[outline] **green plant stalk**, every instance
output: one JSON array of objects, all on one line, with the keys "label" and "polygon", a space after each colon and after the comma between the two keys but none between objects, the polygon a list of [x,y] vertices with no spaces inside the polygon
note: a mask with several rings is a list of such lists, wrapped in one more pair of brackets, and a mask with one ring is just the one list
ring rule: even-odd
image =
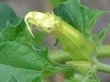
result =
[{"label": "green plant stalk", "polygon": [[[62,50],[57,50],[53,51],[49,51],[49,54],[48,54],[51,59],[53,60],[61,63],[62,62],[71,61],[72,59],[69,54],[69,53],[66,52]],[[110,73],[110,65],[103,63],[99,62],[96,58],[94,61],[94,63],[95,69],[99,71],[104,72]],[[107,54],[103,56],[101,55],[102,56],[99,55],[98,57],[103,57],[110,56],[110,55],[107,55]],[[102,45],[101,49],[103,47]],[[109,52],[108,54],[110,54]],[[100,49],[100,48],[99,47],[99,49]],[[108,48],[108,50],[109,50],[109,49]],[[99,50],[99,52],[100,52],[100,51]]]},{"label": "green plant stalk", "polygon": [[[53,50],[49,51],[49,57],[53,60],[59,62],[63,62],[67,61],[72,60],[72,59],[69,54],[69,53],[63,50]],[[102,45],[104,46],[100,46],[97,51],[97,57],[99,58],[106,57],[110,57],[110,46],[108,45]]]},{"label": "green plant stalk", "polygon": [[98,71],[109,73],[110,73],[110,65],[103,63],[99,62],[96,57],[97,56],[93,56],[93,67]]},{"label": "green plant stalk", "polygon": [[72,67],[77,70],[82,74],[84,74],[84,75],[88,73],[88,72],[91,68],[92,66],[90,62],[88,61],[67,61],[66,64],[67,65]]},{"label": "green plant stalk", "polygon": [[101,57],[110,57],[110,45],[102,45],[104,46],[100,46],[97,51],[98,55],[96,56]]},{"label": "green plant stalk", "polygon": [[99,71],[103,72],[110,73],[110,65],[103,63],[97,62],[97,67],[95,68]]},{"label": "green plant stalk", "polygon": [[49,58],[50,58],[55,61],[58,62],[63,62],[67,61],[72,60],[72,59],[68,52],[67,52],[63,50],[53,50],[48,52]]}]

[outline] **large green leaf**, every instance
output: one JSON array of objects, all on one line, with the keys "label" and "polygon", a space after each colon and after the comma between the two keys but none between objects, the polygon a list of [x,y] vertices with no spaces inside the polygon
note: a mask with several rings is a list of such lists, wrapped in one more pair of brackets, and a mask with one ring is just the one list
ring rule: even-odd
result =
[{"label": "large green leaf", "polygon": [[8,42],[4,42],[0,43],[0,51],[1,49],[0,54],[0,63],[13,66],[16,67],[18,67],[28,69],[37,70],[41,70],[45,65],[45,63],[37,53],[37,52],[28,47],[28,46],[20,44],[19,42],[13,41],[6,41]]},{"label": "large green leaf", "polygon": [[[41,72],[39,72],[47,65],[46,59],[41,58],[36,50],[32,48],[32,45],[30,33],[29,34],[23,19],[20,23],[20,19],[11,8],[7,5],[0,3],[0,29],[2,29],[1,31],[0,34],[0,82],[17,82],[15,81],[22,82],[31,82],[36,78],[41,78]],[[1,28],[5,28],[3,29]],[[41,70],[39,71],[37,70]],[[12,66],[14,67],[11,67]],[[12,75],[14,76],[11,76]]]},{"label": "large green leaf", "polygon": [[15,25],[19,23],[18,22],[20,21],[20,19],[15,13],[12,8],[11,9],[8,5],[1,3],[0,4],[0,30],[3,28],[5,28],[8,21],[11,25]]},{"label": "large green leaf", "polygon": [[41,69],[43,68],[47,65],[51,63],[50,62],[48,58],[46,57],[48,53],[44,51],[40,51],[39,49],[39,51],[33,48],[34,47],[32,42],[31,39],[32,38],[28,30],[25,25],[24,21],[22,21],[18,24],[20,25],[14,26],[14,27],[9,24],[8,24],[6,29],[2,30],[0,34],[0,60],[1,60],[0,63],[13,66],[27,69],[39,70],[43,70]]},{"label": "large green leaf", "polygon": [[[60,65],[52,61],[48,58],[48,50],[46,49],[47,50],[40,49],[40,50],[35,48],[33,44],[32,37],[29,32],[25,25],[24,21],[22,20],[17,26],[13,26],[9,24],[7,24],[7,27],[0,32],[0,63],[3,64],[11,66],[18,68],[33,70],[40,71],[42,72],[40,76],[35,78],[36,79],[32,81],[35,82],[33,81],[41,82],[40,80],[38,81],[38,78],[41,79],[42,74],[45,74],[46,76],[45,71],[47,71],[49,67],[51,70],[51,71],[48,72],[52,72],[52,70],[58,70],[57,69],[57,67],[60,67]],[[28,81],[23,81],[26,82]],[[45,79],[44,77],[43,79]],[[12,73],[13,75],[13,72]]]}]

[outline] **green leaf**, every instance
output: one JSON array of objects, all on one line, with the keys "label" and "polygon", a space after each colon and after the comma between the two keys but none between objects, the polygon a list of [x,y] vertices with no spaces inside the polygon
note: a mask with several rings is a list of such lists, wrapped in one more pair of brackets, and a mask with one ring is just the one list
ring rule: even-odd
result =
[{"label": "green leaf", "polygon": [[34,34],[35,37],[33,39],[34,43],[37,47],[41,47],[45,45],[44,44],[43,41],[46,35],[44,32],[36,31]]},{"label": "green leaf", "polygon": [[110,25],[108,26],[107,27],[102,29],[102,30],[98,36],[98,45],[102,45],[101,44],[105,37],[110,28]]},{"label": "green leaf", "polygon": [[31,40],[32,37],[31,36],[28,30],[25,26],[25,25],[24,21],[21,21],[18,26],[13,27],[13,26],[8,25],[6,29],[2,30],[2,32],[0,34],[0,51],[1,49],[0,56],[0,61],[1,59],[0,63],[13,66],[16,67],[28,69],[37,70],[41,70],[47,65],[51,64],[51,63],[47,57],[46,57],[48,53],[43,51],[39,51],[33,48],[33,44]]},{"label": "green leaf", "polygon": [[[30,40],[30,36],[27,29],[26,30],[24,21],[21,21],[18,26],[12,27],[14,26],[8,25],[7,24],[7,28],[3,30],[0,34],[0,51],[1,49],[0,56],[0,61],[1,59],[0,63],[13,66],[27,69],[41,70],[45,65],[41,58],[37,55],[36,51],[35,51],[30,47],[29,42],[31,45]],[[39,64],[40,62],[40,66]]]},{"label": "green leaf", "polygon": [[[9,82],[13,82],[13,81],[16,82],[17,79],[17,82],[32,82],[32,80],[34,80],[36,77],[39,77],[41,75],[41,72],[40,71],[36,71],[36,70],[28,70],[28,69],[15,68],[15,67],[7,66],[7,65],[0,64],[0,82],[7,82],[8,80]],[[10,76],[12,77],[10,78]],[[10,75],[13,75],[13,76]],[[13,77],[13,76],[15,76]],[[9,80],[10,79],[10,80]],[[16,80],[15,79],[16,79]]]},{"label": "green leaf", "polygon": [[[18,40],[18,38],[20,38],[19,40],[22,40],[18,42],[26,43],[26,42],[24,42],[24,41],[27,41],[25,40],[27,38],[28,39],[30,37],[27,30],[25,29],[25,23],[23,22],[23,20],[19,22],[17,26],[13,26],[8,23],[7,23],[7,27],[0,32],[0,42],[5,42],[5,41],[14,41],[14,40]],[[21,38],[27,35],[28,34],[28,37],[25,38]],[[27,31],[27,32],[26,31]],[[22,41],[23,41],[23,42]]]},{"label": "green leaf", "polygon": [[91,32],[95,24],[101,15],[105,13],[105,11],[97,10],[93,10],[86,7],[82,5],[81,7],[81,11],[83,20],[83,25],[84,31],[83,31],[86,36],[88,35],[88,37],[93,33]]},{"label": "green leaf", "polygon": [[[58,70],[55,68],[60,67],[60,65],[52,61],[48,58],[48,51],[47,47],[46,49],[37,49],[35,48],[32,40],[33,40],[32,37],[29,32],[25,25],[24,21],[22,20],[17,26],[13,26],[9,24],[7,24],[7,28],[2,30],[0,33],[0,51],[1,49],[0,54],[0,63],[3,64],[11,66],[18,68],[26,69],[30,70],[34,70],[42,72],[39,77],[35,77],[33,80],[33,82],[35,81],[40,82],[42,82],[39,80],[43,77],[41,77],[44,73],[47,69],[51,67],[52,68],[50,72],[54,71],[52,70]],[[29,82],[27,81],[22,81],[25,82]],[[17,79],[19,78],[17,77],[16,77]],[[44,70],[45,70],[45,71],[41,71]],[[44,77],[43,79],[45,79]],[[12,73],[13,75],[13,72]]]},{"label": "green leaf", "polygon": [[58,6],[60,7],[58,7],[53,10],[55,14],[59,16],[64,20],[75,28],[79,30],[81,32],[89,39],[91,35],[91,31],[94,25],[100,16],[104,13],[106,12],[99,10],[93,10],[88,8],[80,3],[80,0],[69,0],[64,2],[63,2]]},{"label": "green leaf", "polygon": [[1,49],[0,56],[0,63],[13,66],[16,67],[28,69],[37,70],[42,70],[42,69],[45,65],[46,64],[41,58],[36,51],[35,51],[29,47],[25,45],[20,44],[19,42],[13,41],[6,41],[8,42],[4,42],[0,43],[0,51]]},{"label": "green leaf", "polygon": [[94,43],[97,47],[101,46],[103,41],[105,40],[103,39],[107,36],[106,35],[110,28],[110,25],[106,26],[108,27],[103,28],[99,34],[98,35],[94,34],[90,34],[92,35],[88,38],[92,41],[90,42],[94,42]]},{"label": "green leaf", "polygon": [[18,22],[20,21],[20,19],[15,13],[12,8],[11,9],[8,5],[1,3],[0,4],[0,30],[3,28],[5,28],[8,21],[11,25],[15,25],[19,23]]}]

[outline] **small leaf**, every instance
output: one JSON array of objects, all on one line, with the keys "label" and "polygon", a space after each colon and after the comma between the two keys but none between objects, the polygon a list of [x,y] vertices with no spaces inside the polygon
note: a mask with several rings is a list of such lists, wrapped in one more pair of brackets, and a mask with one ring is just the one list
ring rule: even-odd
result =
[{"label": "small leaf", "polygon": [[[25,36],[26,34],[28,34],[28,37],[25,38],[29,38],[28,30],[25,29],[25,22],[23,22],[23,20],[19,22],[17,26],[13,26],[8,23],[7,23],[7,27],[0,32],[0,42],[4,42],[4,41],[12,41],[18,38],[17,37],[20,37],[20,36],[23,37],[23,34]],[[23,38],[20,39],[22,42]],[[27,43],[23,41],[23,43]],[[26,32],[27,31],[27,32]],[[24,34],[23,33],[24,33]],[[26,41],[26,40],[25,40]]]},{"label": "small leaf", "polygon": [[83,21],[83,25],[84,29],[83,30],[85,31],[83,31],[85,35],[89,37],[91,34],[91,32],[95,24],[101,15],[105,13],[105,11],[98,10],[94,10],[90,9],[83,5],[81,5],[81,10]]},{"label": "small leaf", "polygon": [[98,44],[98,45],[102,45],[101,44],[105,37],[110,28],[110,25],[108,26],[107,27],[102,29],[102,30],[98,36],[99,41]]}]

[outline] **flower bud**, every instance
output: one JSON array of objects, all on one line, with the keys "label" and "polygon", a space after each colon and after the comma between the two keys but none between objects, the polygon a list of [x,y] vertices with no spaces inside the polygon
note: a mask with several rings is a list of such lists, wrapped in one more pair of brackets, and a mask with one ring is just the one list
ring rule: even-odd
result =
[{"label": "flower bud", "polygon": [[45,32],[54,34],[57,38],[61,41],[63,49],[69,53],[70,53],[71,56],[73,60],[81,61],[82,60],[91,60],[93,53],[94,55],[95,50],[95,46],[89,41],[88,41],[84,35],[76,29],[61,19],[60,17],[56,16],[52,13],[53,14],[49,13],[33,12],[29,12],[25,17],[25,21],[29,30],[32,35],[34,34],[31,31],[31,29],[28,23],[31,23],[37,26],[41,31],[45,31]]}]

